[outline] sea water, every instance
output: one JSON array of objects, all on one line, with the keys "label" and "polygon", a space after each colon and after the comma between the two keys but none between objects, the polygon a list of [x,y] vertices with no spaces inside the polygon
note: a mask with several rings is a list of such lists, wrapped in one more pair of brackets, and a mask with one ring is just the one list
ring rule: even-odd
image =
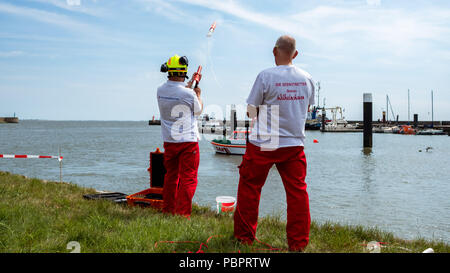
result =
[{"label": "sea water", "polygon": [[[389,231],[402,238],[409,239],[420,237],[450,242],[450,136],[424,136],[381,134],[374,134],[372,152],[368,154],[362,151],[362,133],[322,133],[318,131],[307,131],[305,150],[307,161],[307,181],[312,220],[322,223],[328,221],[344,224],[374,227]],[[64,158],[62,162],[63,180],[99,190],[116,191],[130,194],[149,188],[149,152],[163,147],[159,126],[148,126],[148,122],[106,121],[45,121],[23,120],[18,124],[0,124],[0,154],[58,155],[59,148]],[[203,138],[200,142],[200,163],[198,177],[198,185],[193,201],[215,209],[216,203],[215,198],[221,195],[236,196],[239,177],[238,167],[243,157],[216,154],[208,140]],[[43,179],[59,181],[59,162],[55,159],[0,159],[0,170]],[[286,207],[285,193],[278,171],[273,166],[263,189],[260,204],[260,216],[278,215],[285,219]]]}]

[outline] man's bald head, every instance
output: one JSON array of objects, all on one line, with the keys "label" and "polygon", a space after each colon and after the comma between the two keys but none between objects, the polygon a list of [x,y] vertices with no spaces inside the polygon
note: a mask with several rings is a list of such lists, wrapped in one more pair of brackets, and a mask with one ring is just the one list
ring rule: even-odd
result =
[{"label": "man's bald head", "polygon": [[296,58],[298,54],[298,52],[296,49],[296,42],[294,38],[290,36],[286,35],[282,35],[284,36],[279,37],[277,41],[273,50],[276,65],[290,65],[292,64],[292,60]]},{"label": "man's bald head", "polygon": [[282,51],[285,54],[291,57],[292,56],[294,55],[296,48],[296,42],[294,38],[290,36],[286,35],[282,35],[284,36],[279,37],[277,41],[276,42],[275,47],[276,47]]}]

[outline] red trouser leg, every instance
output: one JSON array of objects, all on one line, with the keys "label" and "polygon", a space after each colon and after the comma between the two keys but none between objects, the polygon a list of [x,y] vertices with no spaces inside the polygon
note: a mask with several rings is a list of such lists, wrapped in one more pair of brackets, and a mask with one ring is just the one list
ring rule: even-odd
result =
[{"label": "red trouser leg", "polygon": [[178,147],[173,143],[164,143],[164,165],[166,172],[164,179],[163,196],[164,203],[163,208],[163,212],[170,213],[174,214],[176,207],[177,191],[179,179],[179,166]]},{"label": "red trouser leg", "polygon": [[289,249],[293,251],[302,250],[306,247],[309,241],[310,222],[309,201],[307,190],[306,191],[307,186],[305,182],[306,170],[306,158],[302,147],[296,147],[292,154],[285,161],[276,164],[284,185],[286,193],[287,209],[287,224],[286,229]]},{"label": "red trouser leg", "polygon": [[240,240],[251,244],[255,238],[261,191],[267,177],[269,171],[273,163],[257,155],[259,148],[249,143],[247,146],[246,153],[243,157],[243,161],[239,167],[240,178],[239,182],[237,198],[237,204],[234,216],[234,236]]},{"label": "red trouser leg", "polygon": [[186,142],[182,143],[164,143],[164,165],[167,172],[164,179],[163,198],[164,202],[163,211],[168,213],[177,214],[188,216],[191,215],[192,201],[197,185],[197,174],[199,162],[199,148],[197,142]]},{"label": "red trouser leg", "polygon": [[182,215],[187,216],[191,216],[192,206],[192,201],[198,182],[197,178],[199,162],[200,157],[199,154],[199,147],[197,142],[191,142],[184,146],[186,146],[180,154],[179,159],[179,184],[177,196],[177,200],[176,213]]},{"label": "red trouser leg", "polygon": [[288,243],[290,250],[301,250],[308,245],[310,224],[309,201],[306,189],[305,177],[306,175],[306,159],[303,151],[303,147],[291,147],[281,148],[274,151],[262,151],[257,147],[249,143],[240,168],[240,178],[238,190],[238,198],[236,210],[234,216],[234,234],[236,238],[249,243],[253,242],[256,232],[258,212],[261,190],[264,184],[271,166],[275,163],[282,179],[286,191],[287,209],[287,230]]}]

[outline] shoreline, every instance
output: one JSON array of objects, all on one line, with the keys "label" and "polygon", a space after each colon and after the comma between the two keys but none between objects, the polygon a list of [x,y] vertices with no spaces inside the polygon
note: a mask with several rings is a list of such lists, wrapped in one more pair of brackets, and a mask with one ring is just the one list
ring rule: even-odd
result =
[{"label": "shoreline", "polygon": [[[249,253],[272,252],[288,252],[285,231],[286,223],[276,216],[260,217],[257,236],[264,244],[256,243],[252,246],[241,245],[233,237],[233,221],[231,216],[216,215],[210,208],[194,205],[190,221],[182,217],[165,215],[153,209],[125,206],[106,201],[83,199],[82,194],[97,193],[95,189],[84,188],[71,183],[62,183],[32,178],[0,171],[0,230],[0,252],[69,252],[66,247],[69,242],[79,242],[82,252],[100,253],[107,252],[184,253],[198,249],[198,244],[193,243],[179,244],[157,243],[164,241],[178,241],[205,242],[210,238],[206,252],[226,253],[245,252]],[[310,243],[304,252],[311,253],[368,253],[367,244],[373,241],[380,242],[381,253],[419,253],[430,247],[437,253],[450,253],[450,245],[440,241],[421,239],[407,240],[395,237],[392,233],[383,231],[377,228],[368,228],[360,226],[343,225],[330,222],[319,224],[312,220],[311,226]],[[268,249],[265,243],[279,250]]]}]

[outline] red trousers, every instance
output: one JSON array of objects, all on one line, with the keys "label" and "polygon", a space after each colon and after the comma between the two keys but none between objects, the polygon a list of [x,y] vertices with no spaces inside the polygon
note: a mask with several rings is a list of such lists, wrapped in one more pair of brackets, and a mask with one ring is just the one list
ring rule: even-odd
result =
[{"label": "red trousers", "polygon": [[199,153],[199,147],[197,142],[190,142],[174,143],[164,142],[164,166],[167,172],[164,179],[163,196],[164,204],[163,211],[167,213],[177,214],[185,216],[190,216],[192,208],[192,199],[196,190],[197,184],[197,176],[200,156]]},{"label": "red trousers", "polygon": [[250,244],[254,241],[256,232],[259,206],[261,191],[271,167],[275,164],[282,179],[286,193],[287,209],[287,224],[286,229],[289,249],[293,251],[302,250],[306,247],[309,241],[310,222],[309,201],[305,180],[307,163],[302,146],[286,147],[271,151],[261,151],[260,148],[248,142],[243,160],[239,168],[240,177],[237,196],[237,204],[234,216],[234,236],[239,240]]}]

